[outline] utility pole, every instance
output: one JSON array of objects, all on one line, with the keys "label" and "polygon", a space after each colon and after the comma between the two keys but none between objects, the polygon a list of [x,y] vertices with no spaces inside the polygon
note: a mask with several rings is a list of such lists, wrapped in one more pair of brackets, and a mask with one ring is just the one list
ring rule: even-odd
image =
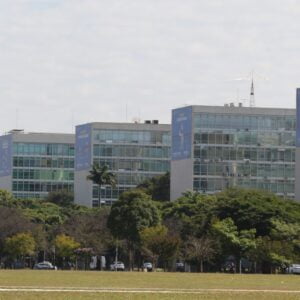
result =
[{"label": "utility pole", "polygon": [[115,271],[117,271],[118,256],[118,239],[116,242],[116,246],[115,261]]}]

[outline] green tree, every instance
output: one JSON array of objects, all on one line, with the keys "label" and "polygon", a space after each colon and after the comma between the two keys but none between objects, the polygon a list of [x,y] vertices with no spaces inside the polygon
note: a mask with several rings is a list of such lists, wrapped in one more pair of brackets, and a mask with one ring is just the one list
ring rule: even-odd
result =
[{"label": "green tree", "polygon": [[186,242],[185,251],[186,256],[189,260],[194,261],[196,262],[200,270],[200,272],[203,272],[203,264],[205,261],[209,261],[215,256],[216,252],[216,244],[214,240],[210,237],[206,236],[203,236],[199,238],[195,237],[189,237],[187,241]]},{"label": "green tree", "polygon": [[243,256],[248,256],[250,251],[256,248],[256,238],[255,240],[256,229],[243,230],[239,231],[233,220],[231,218],[227,218],[221,221],[217,221],[214,225],[213,223],[213,228],[216,234],[220,236],[222,242],[226,249],[227,247],[228,254],[234,254],[238,258],[239,264],[239,271],[242,272],[241,264],[241,260]]},{"label": "green tree", "polygon": [[221,192],[221,193],[216,194],[217,202],[217,209],[216,216],[222,220],[228,218],[232,219],[239,230],[255,228],[258,236],[264,236],[269,235],[273,227],[272,223],[274,219],[278,219],[287,223],[300,223],[300,203],[287,199],[283,199],[271,193],[257,190],[236,188],[231,188]]},{"label": "green tree", "polygon": [[165,268],[169,261],[170,261],[178,254],[181,241],[178,235],[169,234],[168,228],[162,225],[159,225],[145,228],[140,232],[142,251],[143,254],[151,259],[154,269],[157,265],[158,258],[163,262]]},{"label": "green tree", "polygon": [[273,240],[268,236],[263,237],[258,237],[256,242],[257,246],[255,250],[251,253],[254,259],[259,265],[261,271],[265,273],[275,273],[278,269],[282,271],[291,263],[294,261],[295,257],[294,249],[292,244],[286,241]]},{"label": "green tree", "polygon": [[0,189],[0,206],[10,207],[14,207],[15,205],[15,200],[12,194],[6,190]]},{"label": "green tree", "polygon": [[184,241],[187,236],[199,236],[206,235],[209,233],[212,224],[217,215],[218,211],[218,206],[217,199],[215,195],[204,195],[194,192],[186,192],[183,196],[176,201],[172,202],[165,203],[163,209],[163,215],[164,219],[168,219],[172,218],[177,220],[181,222],[182,226],[181,234]]},{"label": "green tree", "polygon": [[114,187],[116,183],[116,177],[114,173],[110,172],[108,167],[107,165],[101,166],[97,163],[94,163],[91,170],[89,172],[89,176],[88,174],[87,179],[92,181],[94,184],[98,185],[98,206],[102,207],[101,206],[101,187],[105,185],[111,186]]},{"label": "green tree", "polygon": [[74,240],[75,239],[71,237],[64,234],[61,234],[55,237],[54,243],[57,255],[64,259],[65,260],[66,258],[70,259],[74,258],[74,250],[80,247],[80,244]]},{"label": "green tree", "polygon": [[14,208],[4,207],[0,207],[0,255],[3,255],[4,245],[5,247],[6,238],[16,235],[18,233],[25,232],[23,231],[29,232],[33,230],[34,226],[22,213],[22,211]]},{"label": "green tree", "polygon": [[170,201],[170,174],[171,173],[167,172],[165,174],[147,179],[143,182],[138,185],[137,188],[141,189],[145,192],[151,196],[152,200],[164,202],[165,201]]},{"label": "green tree", "polygon": [[58,191],[54,191],[49,193],[45,200],[49,202],[53,203],[60,206],[67,207],[74,203],[74,195],[72,192],[65,190],[62,190]]},{"label": "green tree", "polygon": [[136,189],[127,191],[121,194],[120,199],[113,204],[111,210],[108,220],[108,226],[114,237],[120,240],[127,239],[129,255],[129,263],[130,267],[132,269],[134,244],[135,245],[140,242],[140,233],[144,228],[157,225],[160,221],[160,214],[158,208],[148,195],[140,190]]},{"label": "green tree", "polygon": [[81,247],[88,248],[92,248],[96,255],[103,255],[109,246],[113,243],[113,239],[109,230],[107,227],[107,221],[110,211],[108,207],[100,209],[94,209],[85,213],[75,214],[68,219],[64,224],[60,226],[60,230],[67,235],[72,237],[80,243]]},{"label": "green tree", "polygon": [[153,266],[153,270],[156,267],[159,256],[163,253],[164,241],[166,238],[168,233],[168,229],[164,226],[160,225],[156,225],[158,226],[148,227],[144,228],[140,233],[142,249],[143,254],[150,258],[152,262]]},{"label": "green tree", "polygon": [[36,245],[35,241],[31,233],[18,233],[10,237],[6,238],[5,243],[5,251],[13,258],[23,258],[27,255],[30,256],[34,254]]}]

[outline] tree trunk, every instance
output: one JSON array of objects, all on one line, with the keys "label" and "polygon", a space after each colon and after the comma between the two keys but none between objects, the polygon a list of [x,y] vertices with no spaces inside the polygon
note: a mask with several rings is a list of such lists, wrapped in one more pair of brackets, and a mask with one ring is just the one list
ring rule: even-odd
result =
[{"label": "tree trunk", "polygon": [[242,261],[240,257],[239,262],[239,273],[242,274]]},{"label": "tree trunk", "polygon": [[200,263],[200,272],[203,273],[203,261],[201,258]]},{"label": "tree trunk", "polygon": [[98,188],[99,186],[98,193],[98,207],[101,207],[101,186],[99,183]]},{"label": "tree trunk", "polygon": [[129,252],[128,253],[129,255],[129,270],[132,271],[133,269],[133,248],[130,242],[129,244],[129,248],[128,246],[129,250],[128,248]]}]

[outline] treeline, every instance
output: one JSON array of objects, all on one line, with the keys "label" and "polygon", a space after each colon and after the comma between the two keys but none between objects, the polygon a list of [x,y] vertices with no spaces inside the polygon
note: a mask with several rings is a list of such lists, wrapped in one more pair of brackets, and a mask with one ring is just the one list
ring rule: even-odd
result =
[{"label": "treeline", "polygon": [[[51,193],[46,200],[33,199],[29,200],[14,199],[7,191],[0,191],[0,248],[1,266],[9,268],[21,264],[31,267],[34,262],[49,260],[61,268],[73,268],[89,269],[91,257],[106,257],[106,267],[116,259],[124,262],[127,269],[140,268],[143,262],[148,261],[152,262],[154,268],[160,268],[171,271],[176,269],[176,262],[183,263],[193,271],[214,272],[218,271],[271,273],[284,271],[289,264],[300,262],[300,204],[291,200],[282,199],[270,193],[255,190],[229,189],[215,195],[204,195],[188,192],[175,202],[163,201],[168,199],[168,174],[159,178],[150,180],[137,188],[123,193],[111,207],[87,208],[73,204],[71,195],[66,192]],[[105,267],[98,258],[97,269]]]}]

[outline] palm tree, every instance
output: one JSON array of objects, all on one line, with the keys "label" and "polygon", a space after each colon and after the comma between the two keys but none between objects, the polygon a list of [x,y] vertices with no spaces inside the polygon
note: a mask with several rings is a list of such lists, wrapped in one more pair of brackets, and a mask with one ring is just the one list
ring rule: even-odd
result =
[{"label": "palm tree", "polygon": [[93,163],[91,171],[90,169],[89,174],[87,177],[87,180],[91,180],[94,184],[97,184],[99,188],[98,191],[98,206],[102,207],[101,206],[101,187],[104,185],[109,185],[113,187],[115,187],[116,183],[116,177],[114,173],[110,172],[108,167],[107,165],[101,166],[97,163]]}]

